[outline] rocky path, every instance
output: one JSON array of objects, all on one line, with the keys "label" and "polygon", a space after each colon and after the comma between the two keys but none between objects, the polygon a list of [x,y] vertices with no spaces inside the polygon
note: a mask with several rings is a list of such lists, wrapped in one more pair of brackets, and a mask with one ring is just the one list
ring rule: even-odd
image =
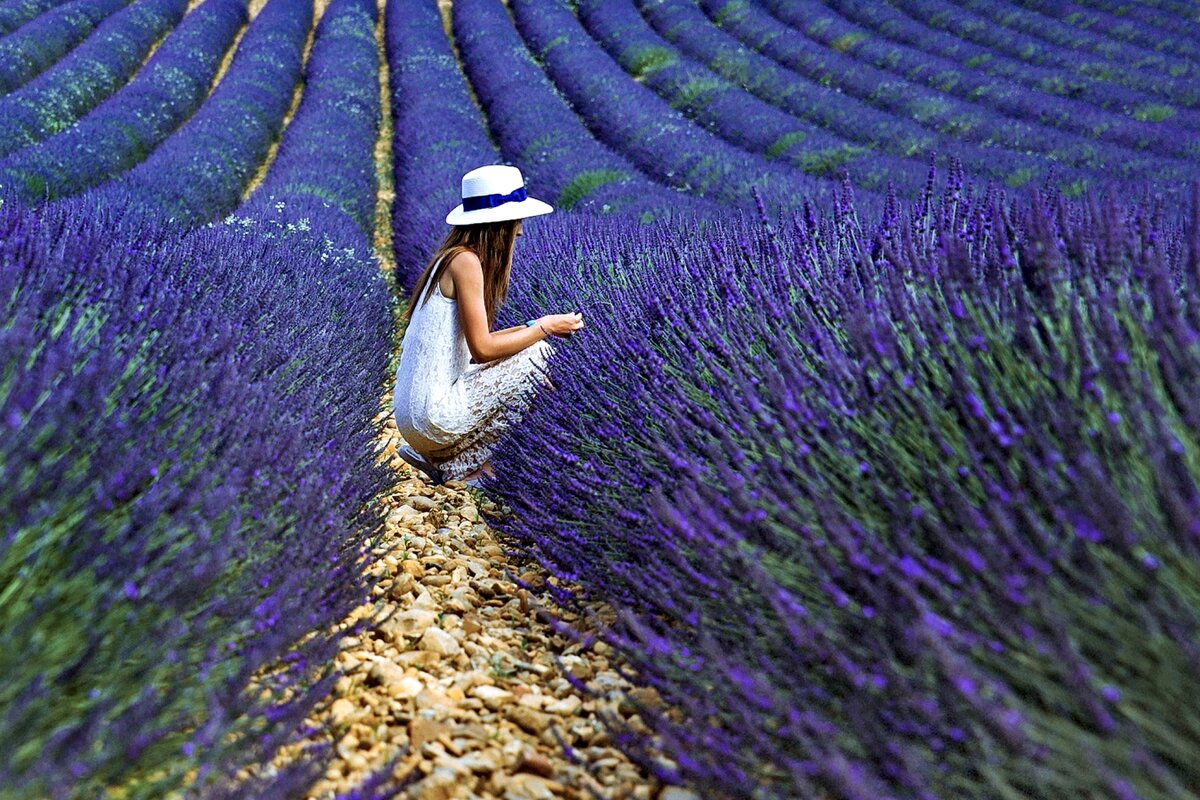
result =
[{"label": "rocky path", "polygon": [[[340,626],[347,634],[337,661],[343,675],[324,704],[306,722],[315,737],[283,749],[274,765],[279,766],[316,739],[334,743],[337,757],[306,800],[327,800],[353,788],[399,753],[405,753],[394,774],[417,779],[398,797],[402,800],[592,800],[698,800],[694,795],[658,784],[613,747],[600,715],[617,714],[642,730],[635,703],[658,705],[654,693],[630,687],[602,643],[586,649],[557,633],[539,610],[546,572],[535,564],[519,563],[508,555],[485,520],[502,509],[459,482],[433,487],[396,454],[402,441],[391,417],[389,389],[378,421],[385,425],[377,456],[395,470],[395,484],[383,497],[387,527],[368,567],[378,579],[374,600],[356,609]],[[374,243],[383,270],[391,271],[392,136],[382,22],[385,0],[379,0],[383,121],[376,153],[380,186]],[[595,697],[572,687],[561,670],[584,682]],[[606,621],[612,614],[598,606],[591,611]],[[534,588],[535,596],[518,587],[517,580]],[[370,632],[352,636],[357,626]]]},{"label": "rocky path", "polygon": [[[485,521],[496,505],[458,482],[432,487],[395,454],[401,441],[391,421],[379,455],[396,469],[397,481],[384,500],[388,505],[386,533],[369,568],[379,576],[374,602],[359,607],[345,623],[345,631],[365,619],[374,632],[344,639],[338,665],[345,672],[327,703],[307,722],[322,731],[319,737],[336,743],[337,759],[309,797],[324,800],[352,787],[402,749],[409,748],[395,774],[416,770],[422,777],[399,797],[426,800],[469,798],[516,800],[554,800],[558,798],[638,798],[642,800],[695,800],[693,795],[660,786],[614,748],[598,716],[606,709],[639,726],[629,688],[602,643],[586,651],[552,629],[536,612],[539,598],[519,588],[513,579],[544,586],[544,572],[537,565],[516,563],[506,553]],[[572,687],[555,663],[556,654],[562,666],[603,696],[594,699]],[[655,704],[653,693],[634,689],[632,698]],[[559,738],[570,746],[575,762],[565,756]],[[293,757],[297,748],[288,748],[279,761]]]}]

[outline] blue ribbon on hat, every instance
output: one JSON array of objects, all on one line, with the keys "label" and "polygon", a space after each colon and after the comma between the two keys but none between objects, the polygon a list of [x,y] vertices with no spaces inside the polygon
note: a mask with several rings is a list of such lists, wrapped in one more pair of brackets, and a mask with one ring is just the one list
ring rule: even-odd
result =
[{"label": "blue ribbon on hat", "polygon": [[525,201],[528,197],[525,186],[522,186],[507,194],[493,194],[465,197],[462,202],[464,211],[472,211],[493,208],[511,202]]}]

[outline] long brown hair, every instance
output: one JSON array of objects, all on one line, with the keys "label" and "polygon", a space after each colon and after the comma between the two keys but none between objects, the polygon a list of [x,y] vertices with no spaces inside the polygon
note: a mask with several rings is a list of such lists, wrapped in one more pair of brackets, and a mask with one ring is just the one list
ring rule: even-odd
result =
[{"label": "long brown hair", "polygon": [[[460,252],[467,250],[472,252],[480,259],[484,280],[484,298],[489,330],[493,324],[495,310],[503,303],[507,293],[519,219],[468,225],[452,226],[442,243],[434,253],[415,286],[404,315],[404,324],[409,323],[419,297],[424,294],[421,303],[427,302],[450,261]],[[433,273],[435,264],[438,269]]]}]

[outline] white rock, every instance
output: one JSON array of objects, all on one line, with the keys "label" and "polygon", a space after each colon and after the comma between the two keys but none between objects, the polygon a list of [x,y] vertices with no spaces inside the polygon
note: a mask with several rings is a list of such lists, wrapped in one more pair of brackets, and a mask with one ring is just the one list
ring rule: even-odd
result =
[{"label": "white rock", "polygon": [[405,636],[417,637],[422,635],[427,629],[436,624],[437,620],[437,612],[424,608],[413,608],[394,614],[379,626],[379,630],[393,642]]},{"label": "white rock", "polygon": [[700,800],[699,796],[687,790],[677,787],[665,787],[659,796],[659,800]]},{"label": "white rock", "polygon": [[345,698],[339,698],[331,705],[331,712],[332,722],[337,725],[347,721],[354,715],[356,709],[353,703],[349,700]]},{"label": "white rock", "polygon": [[517,701],[520,706],[540,710],[553,701],[551,696],[532,693],[528,693],[522,695]]},{"label": "white rock", "polygon": [[503,765],[501,756],[496,750],[483,750],[469,753],[459,760],[459,765],[477,773],[490,773],[499,770]]},{"label": "white rock", "polygon": [[447,656],[455,656],[461,652],[461,646],[450,634],[436,627],[428,627],[418,644],[418,649],[432,652]]},{"label": "white rock", "polygon": [[388,685],[389,692],[391,696],[399,698],[414,698],[424,689],[424,683],[417,676],[407,675],[393,684]]},{"label": "white rock", "polygon": [[413,602],[411,608],[414,610],[419,609],[432,610],[437,611],[440,607],[438,603],[427,589],[422,589],[419,595]]},{"label": "white rock", "polygon": [[417,587],[415,579],[410,573],[398,570],[394,573],[393,582],[390,592],[393,597],[398,599],[414,591]]},{"label": "white rock", "polygon": [[416,518],[420,518],[424,515],[419,511],[409,505],[405,504],[393,509],[388,516],[388,522],[394,524],[399,523]]},{"label": "white rock", "polygon": [[579,710],[582,705],[582,701],[577,695],[568,695],[562,699],[551,703],[545,707],[545,711],[566,716],[573,715]]},{"label": "white rock", "polygon": [[369,679],[384,686],[389,687],[397,684],[406,677],[403,669],[399,666],[387,660],[379,660],[372,667],[369,673]]},{"label": "white rock", "polygon": [[459,790],[460,778],[456,771],[439,765],[427,776],[419,782],[408,789],[409,796],[415,800],[450,800],[455,797],[461,796]]},{"label": "white rock", "polygon": [[546,780],[537,776],[524,773],[519,773],[511,776],[505,786],[504,800],[555,800],[556,796],[551,790]]},{"label": "white rock", "polygon": [[494,711],[504,705],[513,701],[514,695],[510,692],[495,686],[485,685],[482,685],[472,688],[469,694],[483,701],[484,705],[489,709]]},{"label": "white rock", "polygon": [[436,502],[427,497],[421,496],[412,496],[407,499],[407,504],[416,510],[423,512],[429,511],[436,507]]}]

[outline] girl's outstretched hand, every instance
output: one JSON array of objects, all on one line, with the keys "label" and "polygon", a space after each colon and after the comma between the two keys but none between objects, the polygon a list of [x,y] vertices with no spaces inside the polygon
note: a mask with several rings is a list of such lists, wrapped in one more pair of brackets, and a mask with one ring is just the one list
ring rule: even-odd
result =
[{"label": "girl's outstretched hand", "polygon": [[558,336],[568,336],[577,330],[581,329],[584,325],[581,312],[543,316],[538,323],[550,334]]}]

